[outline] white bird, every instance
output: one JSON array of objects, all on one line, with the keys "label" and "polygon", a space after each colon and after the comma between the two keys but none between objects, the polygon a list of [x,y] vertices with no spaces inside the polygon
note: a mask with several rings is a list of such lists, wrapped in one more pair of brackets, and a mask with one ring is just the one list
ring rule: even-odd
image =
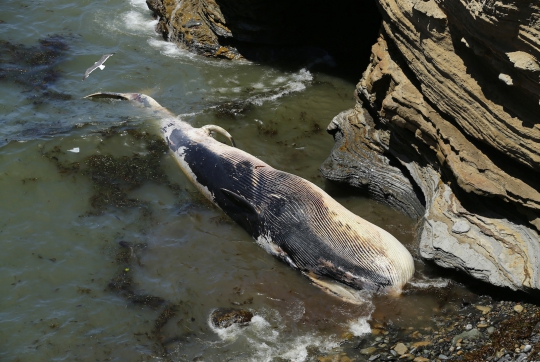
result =
[{"label": "white bird", "polygon": [[105,67],[103,64],[107,59],[115,54],[116,53],[112,53],[110,54],[106,54],[101,57],[99,61],[95,62],[93,66],[89,67],[86,71],[82,80],[86,79],[90,74],[92,72],[96,69],[98,68],[102,71]]}]

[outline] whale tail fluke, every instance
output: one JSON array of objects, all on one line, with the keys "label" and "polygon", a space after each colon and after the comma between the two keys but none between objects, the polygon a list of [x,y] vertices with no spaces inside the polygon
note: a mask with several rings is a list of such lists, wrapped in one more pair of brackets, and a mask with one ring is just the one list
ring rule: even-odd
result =
[{"label": "whale tail fluke", "polygon": [[141,93],[127,93],[105,92],[98,92],[86,96],[83,98],[100,98],[117,99],[128,100],[144,107],[150,109],[155,113],[160,116],[171,117],[176,117],[171,112],[162,106],[155,100],[151,97]]}]

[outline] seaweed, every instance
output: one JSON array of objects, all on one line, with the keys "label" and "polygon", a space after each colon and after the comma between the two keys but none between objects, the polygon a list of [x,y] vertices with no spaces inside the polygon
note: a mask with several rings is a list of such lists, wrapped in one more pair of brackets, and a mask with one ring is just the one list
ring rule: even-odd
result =
[{"label": "seaweed", "polygon": [[92,182],[94,192],[89,201],[92,209],[87,215],[99,215],[111,207],[120,209],[139,208],[145,216],[151,216],[151,211],[147,202],[128,197],[128,193],[140,187],[147,182],[154,182],[165,186],[172,190],[175,196],[179,196],[181,189],[180,185],[171,182],[165,172],[161,164],[162,157],[169,148],[160,136],[130,128],[126,129],[122,125],[111,127],[100,132],[107,139],[124,132],[133,139],[143,142],[145,150],[144,154],[134,153],[130,156],[115,156],[108,154],[103,155],[99,154],[91,155],[79,161],[73,162],[62,161],[66,153],[59,146],[55,146],[49,151],[41,153],[55,164],[59,173],[69,175],[80,174],[88,177]]},{"label": "seaweed", "polygon": [[128,295],[127,298],[130,302],[148,307],[154,310],[156,310],[162,305],[166,302],[163,298],[146,294],[142,295],[133,293],[135,294]]},{"label": "seaweed", "polygon": [[[540,322],[540,313],[535,313],[531,314],[519,314],[512,317],[507,320],[502,322],[495,332],[490,337],[492,343],[486,344],[473,352],[467,353],[464,357],[464,361],[468,361],[472,362],[485,360],[489,357],[494,356],[498,351],[505,350],[515,350],[516,341],[528,339],[533,335]],[[529,357],[535,357],[540,358],[540,342],[533,345],[533,349]]]},{"label": "seaweed", "polygon": [[[24,86],[26,91],[33,90],[40,90],[44,91],[47,87],[56,82],[62,72],[54,68],[60,60],[64,58],[69,48],[64,37],[57,35],[53,35],[39,40],[37,45],[27,46],[20,44],[14,44],[8,41],[0,40],[0,80],[11,81]],[[66,98],[60,93],[48,91],[40,93],[39,97],[58,97],[60,94],[60,99]]]},{"label": "seaweed", "polygon": [[132,286],[133,282],[131,275],[126,270],[122,270],[116,274],[110,281],[108,285],[108,288],[113,291],[122,292],[126,292],[128,296],[133,294],[132,290]]},{"label": "seaweed", "polygon": [[311,124],[311,133],[316,134],[321,134],[321,133],[323,129],[317,122],[313,121]]},{"label": "seaweed", "polygon": [[272,120],[271,120],[264,124],[257,124],[258,135],[262,135],[269,136],[273,136],[277,135],[278,131],[276,122]]},{"label": "seaweed", "polygon": [[153,334],[157,336],[161,331],[163,327],[167,324],[167,322],[175,316],[178,309],[178,305],[167,305],[163,310],[155,321],[154,323],[154,327]]},{"label": "seaweed", "polygon": [[232,102],[227,102],[217,105],[214,110],[215,114],[217,118],[225,118],[234,119],[239,114],[243,113],[247,111],[251,108],[251,103],[244,101],[230,101]]},{"label": "seaweed", "polygon": [[[138,208],[142,213],[143,219],[152,221],[150,204],[128,196],[130,192],[150,182],[168,187],[178,198],[183,190],[180,185],[171,182],[162,166],[161,162],[169,147],[160,136],[127,127],[125,120],[117,125],[100,131],[104,144],[117,141],[115,136],[124,135],[123,142],[135,141],[144,151],[135,152],[128,156],[117,156],[109,154],[94,154],[81,158],[75,162],[67,161],[73,159],[74,155],[64,151],[61,146],[55,146],[46,151],[42,150],[42,156],[54,164],[61,175],[72,177],[78,175],[85,177],[92,182],[93,192],[89,199],[89,212],[81,216],[98,215],[109,209],[127,209]],[[175,304],[157,295],[149,294],[139,290],[133,275],[133,268],[143,267],[138,254],[147,248],[147,244],[121,239],[122,235],[117,235],[118,241],[111,258],[117,269],[106,284],[106,290],[117,295],[128,303],[130,307],[147,308],[158,312],[151,331],[145,334],[154,341],[154,354],[166,357],[169,353],[166,345],[177,341],[179,337],[166,340],[162,329],[181,311],[186,316],[188,312],[182,302]],[[77,291],[81,294],[92,294],[90,289],[78,287]],[[199,193],[195,193],[193,197],[202,197]],[[200,202],[209,202],[202,198]]]}]

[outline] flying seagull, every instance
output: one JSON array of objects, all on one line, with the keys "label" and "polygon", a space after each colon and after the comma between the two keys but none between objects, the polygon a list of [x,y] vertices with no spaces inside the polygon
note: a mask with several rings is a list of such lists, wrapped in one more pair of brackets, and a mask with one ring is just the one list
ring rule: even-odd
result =
[{"label": "flying seagull", "polygon": [[116,53],[112,53],[110,54],[106,54],[101,57],[99,61],[95,62],[93,66],[89,67],[86,71],[82,80],[86,79],[90,74],[92,72],[96,69],[98,68],[102,71],[105,67],[103,64],[107,59],[115,54]]}]

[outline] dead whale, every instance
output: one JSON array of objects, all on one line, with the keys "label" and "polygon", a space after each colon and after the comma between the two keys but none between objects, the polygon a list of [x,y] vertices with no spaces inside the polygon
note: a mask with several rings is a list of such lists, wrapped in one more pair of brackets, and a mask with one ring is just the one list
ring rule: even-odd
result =
[{"label": "dead whale", "polygon": [[352,303],[361,301],[357,290],[364,290],[394,294],[400,294],[402,288],[414,273],[413,258],[406,248],[389,233],[352,213],[314,184],[300,177],[276,169],[248,153],[220,142],[211,137],[211,131],[222,133],[232,141],[232,137],[219,126],[209,126],[195,128],[179,119],[149,96],[135,93],[94,93],[87,98],[114,98],[131,100],[152,110],[160,120],[160,129],[180,167],[191,182],[211,201],[242,227],[268,252],[309,277],[317,286]]}]

